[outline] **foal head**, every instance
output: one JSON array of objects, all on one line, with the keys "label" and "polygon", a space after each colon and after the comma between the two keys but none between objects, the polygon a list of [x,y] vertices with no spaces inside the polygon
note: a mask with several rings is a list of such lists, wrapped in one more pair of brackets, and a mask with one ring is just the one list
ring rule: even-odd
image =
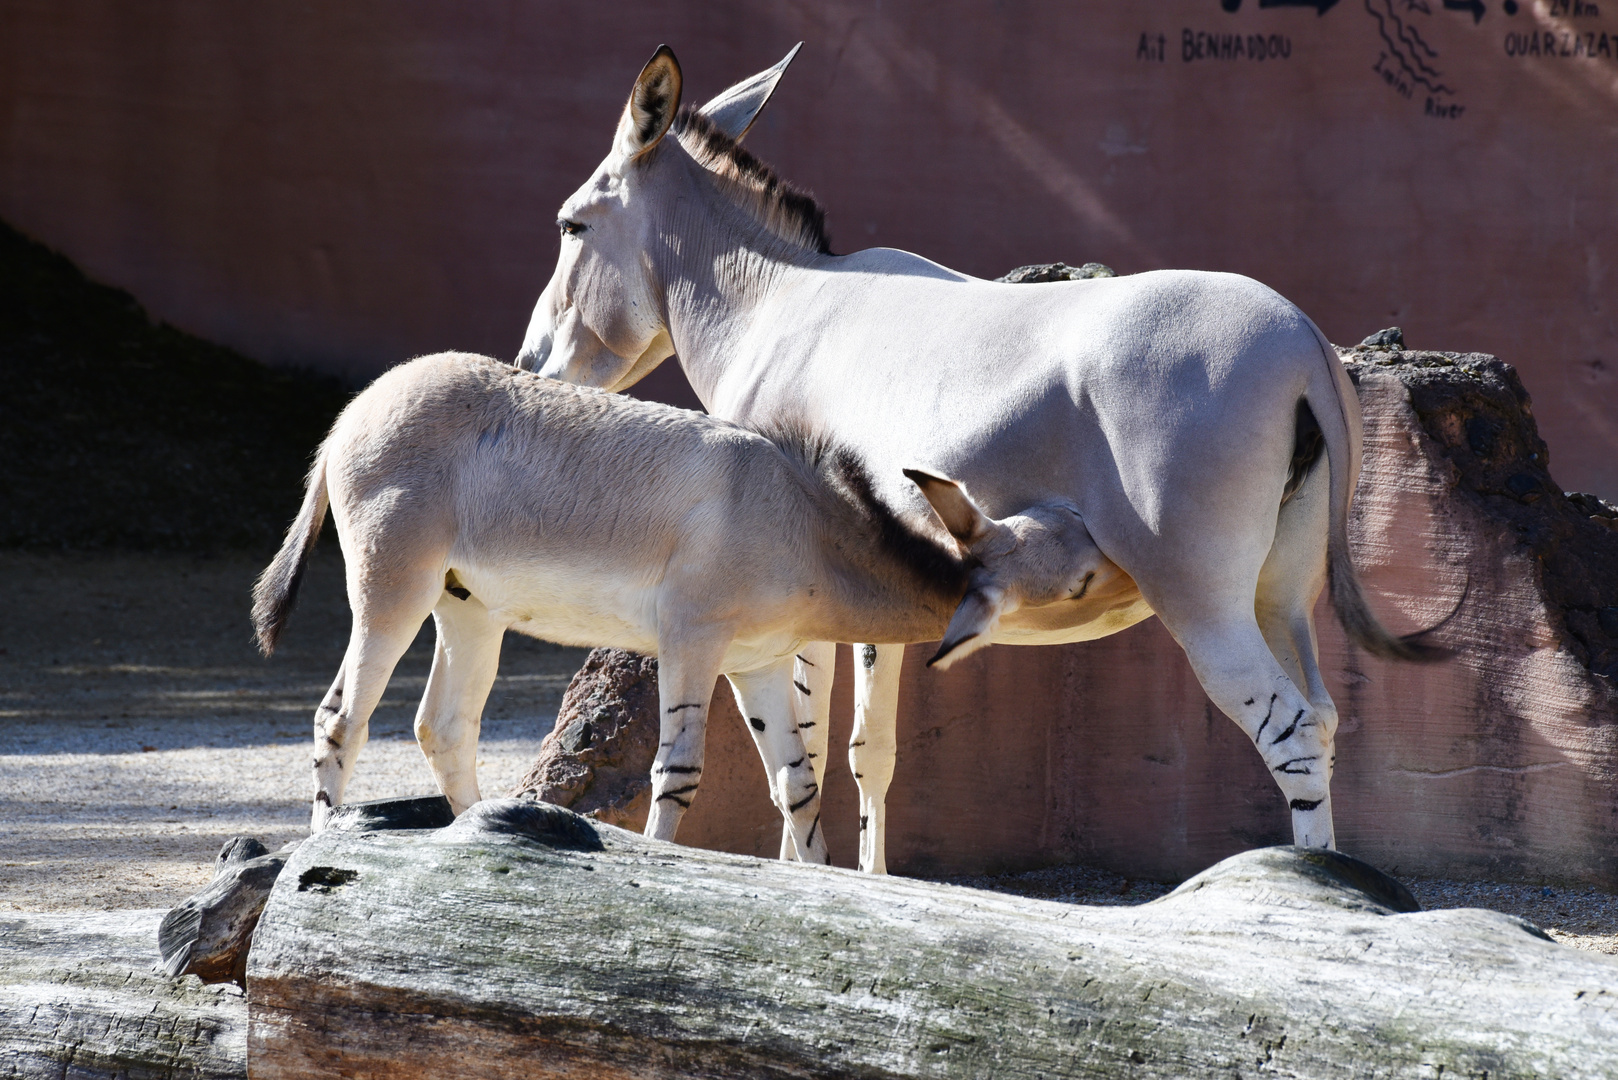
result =
[{"label": "foal head", "polygon": [[978,565],[969,574],[967,589],[929,666],[944,667],[988,644],[1000,618],[1021,608],[1080,600],[1112,583],[1123,572],[1097,548],[1077,508],[1065,500],[1050,500],[998,521],[987,516],[956,481],[923,470],[906,468],[905,474],[918,486],[945,528]]}]

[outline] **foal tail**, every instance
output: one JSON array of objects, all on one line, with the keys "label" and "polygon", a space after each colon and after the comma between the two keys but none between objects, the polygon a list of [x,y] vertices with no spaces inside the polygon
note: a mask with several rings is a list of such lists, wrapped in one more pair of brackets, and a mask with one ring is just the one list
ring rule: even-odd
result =
[{"label": "foal tail", "polygon": [[308,559],[320,534],[328,508],[329,498],[326,483],[326,454],[323,446],[307,479],[305,496],[297,517],[290,527],[281,547],[270,564],[259,577],[254,585],[252,619],[259,648],[266,657],[272,655],[295,602]]},{"label": "foal tail", "polygon": [[1354,389],[1328,341],[1310,322],[1326,362],[1325,379],[1315,381],[1300,404],[1298,438],[1300,452],[1308,439],[1306,429],[1310,415],[1324,441],[1330,480],[1328,551],[1328,582],[1332,605],[1349,638],[1372,655],[1418,662],[1435,662],[1452,656],[1450,649],[1426,643],[1423,639],[1449,621],[1449,616],[1434,626],[1403,636],[1395,636],[1382,625],[1366,602],[1349,549],[1348,516],[1360,465],[1357,398],[1351,401]]}]

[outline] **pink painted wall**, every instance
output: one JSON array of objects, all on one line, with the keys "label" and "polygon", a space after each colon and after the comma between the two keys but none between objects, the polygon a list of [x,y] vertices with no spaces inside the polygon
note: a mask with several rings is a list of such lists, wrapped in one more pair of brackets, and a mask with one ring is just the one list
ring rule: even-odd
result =
[{"label": "pink painted wall", "polygon": [[[405,356],[453,346],[512,356],[555,254],[554,207],[601,157],[632,76],[659,41],[677,49],[693,101],[807,43],[749,144],[825,202],[837,247],[903,246],[980,275],[1039,260],[1104,261],[1125,272],[1180,265],[1247,272],[1291,296],[1340,343],[1397,322],[1414,346],[1493,351],[1522,369],[1561,484],[1618,498],[1618,14],[1618,2],[1481,0],[1465,11],[1436,0],[1330,0],[1261,7],[1259,0],[1159,0],[1155,3],[917,2],[451,3],[446,0],[230,5],[182,0],[134,5],[101,0],[0,0],[0,217],[71,256],[95,277],[127,288],[160,317],[268,360],[368,375]],[[678,395],[672,370],[643,393]]]}]

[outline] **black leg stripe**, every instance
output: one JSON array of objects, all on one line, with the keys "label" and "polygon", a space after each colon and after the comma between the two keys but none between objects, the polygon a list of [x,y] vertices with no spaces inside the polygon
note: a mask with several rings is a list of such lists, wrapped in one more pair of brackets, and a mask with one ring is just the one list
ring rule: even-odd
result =
[{"label": "black leg stripe", "polygon": [[672,793],[666,793],[658,797],[659,801],[667,799],[676,803],[683,808],[689,808],[690,804],[689,800],[683,799]]},{"label": "black leg stripe", "polygon": [[1272,746],[1291,737],[1295,732],[1298,726],[1298,723],[1307,710],[1301,708],[1290,725],[1272,741]]},{"label": "black leg stripe", "polygon": [[1290,803],[1290,809],[1297,811],[1312,811],[1320,806],[1323,800],[1315,800],[1293,799]]},{"label": "black leg stripe", "polygon": [[674,789],[670,789],[662,794],[659,798],[667,798],[684,794],[694,791],[699,787],[698,783],[694,782],[683,787]]},{"label": "black leg stripe", "polygon": [[794,680],[793,685],[802,693],[808,697],[811,693],[810,689],[800,682]]},{"label": "black leg stripe", "polygon": [[812,801],[818,793],[818,788],[812,785],[810,791],[799,801],[789,806],[789,812],[795,813]]},{"label": "black leg stripe", "polygon": [[699,774],[703,771],[701,766],[666,766],[653,771],[666,775],[677,774]]},{"label": "black leg stripe", "polygon": [[686,703],[673,706],[667,709],[666,712],[671,715],[677,712],[688,709],[700,709],[704,706],[700,703]]}]

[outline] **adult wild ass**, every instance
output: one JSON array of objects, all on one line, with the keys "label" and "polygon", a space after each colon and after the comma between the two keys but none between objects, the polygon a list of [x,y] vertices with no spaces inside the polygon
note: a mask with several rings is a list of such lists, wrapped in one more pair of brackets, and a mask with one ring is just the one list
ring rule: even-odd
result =
[{"label": "adult wild ass", "polygon": [[876,496],[863,466],[846,450],[801,434],[769,439],[712,417],[540,378],[485,357],[445,354],[417,359],[383,375],[344,409],[316,457],[300,513],[255,589],[254,622],[262,650],[272,653],[293,604],[303,568],[330,507],[343,548],[354,629],[341,668],[315,715],[313,828],[340,802],[391,672],[430,612],[437,628],[435,657],[415,722],[416,735],[441,790],[457,814],[481,798],[474,769],[480,721],[507,628],[566,644],[619,647],[659,656],[661,728],[646,834],[669,840],[700,784],[707,710],[718,673],[727,674],[765,765],[798,858],[825,863],[817,779],[799,731],[810,724],[790,683],[796,655],[805,642],[861,636],[884,641],[954,640],[961,655],[983,641],[990,596],[1047,605],[1122,577],[1096,549],[1072,505],[1055,499],[998,522],[987,519],[955,482],[922,471],[909,473],[931,504],[930,520],[906,520]]},{"label": "adult wild ass", "polygon": [[[670,49],[661,46],[636,80],[605,161],[559,210],[560,259],[536,306],[517,364],[543,374],[614,391],[628,387],[673,353],[709,412],[751,426],[806,422],[869,462],[881,496],[898,506],[917,498],[899,482],[899,466],[922,462],[964,482],[991,516],[1054,499],[1075,504],[1102,552],[1126,573],[1126,586],[1034,609],[1007,600],[984,612],[995,642],[1069,643],[1114,633],[1155,613],[1182,646],[1206,694],[1251,737],[1287,799],[1298,845],[1334,845],[1330,792],[1337,713],[1318,672],[1312,605],[1329,578],[1333,605],[1353,641],[1375,654],[1421,660],[1442,651],[1386,632],[1366,606],[1349,556],[1346,521],[1361,462],[1361,425],[1354,391],[1324,336],[1293,304],[1252,279],[1226,274],[1170,270],[1109,279],[1015,286],[977,280],[901,250],[871,249],[840,257],[830,252],[820,208],[739,146],[792,56],[695,109],[680,110],[681,71]],[[849,758],[860,785],[861,868],[884,872],[883,804],[893,765],[900,647],[863,645]],[[824,716],[831,648],[817,644],[800,676]]]}]

